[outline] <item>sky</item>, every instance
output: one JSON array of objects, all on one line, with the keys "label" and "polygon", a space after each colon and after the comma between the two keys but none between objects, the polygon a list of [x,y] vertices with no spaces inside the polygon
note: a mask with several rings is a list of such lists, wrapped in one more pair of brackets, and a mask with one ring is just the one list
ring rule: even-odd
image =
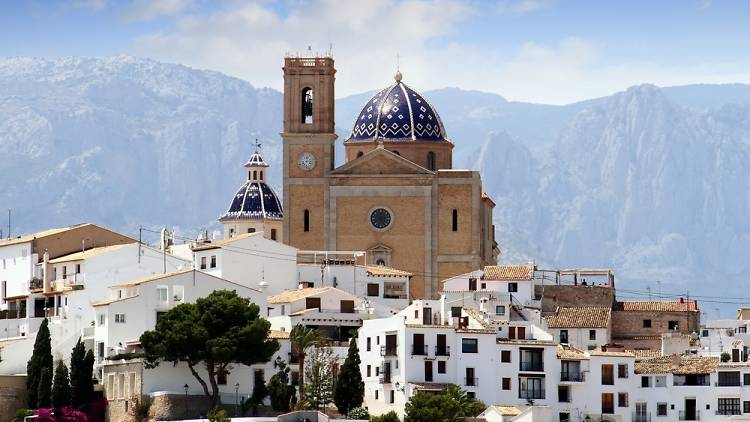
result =
[{"label": "sky", "polygon": [[284,54],[332,53],[337,63],[337,97],[379,89],[390,83],[398,65],[406,83],[420,90],[452,87],[496,93],[510,100],[552,104],[564,104],[612,94],[643,82],[666,86],[700,83],[750,83],[750,0],[665,0],[655,1],[475,0],[261,0],[257,1],[159,0],[116,1],[112,0],[24,1],[0,0],[0,57],[21,56],[47,57],[132,55],[222,72],[248,81],[257,87],[282,88],[281,70]]}]

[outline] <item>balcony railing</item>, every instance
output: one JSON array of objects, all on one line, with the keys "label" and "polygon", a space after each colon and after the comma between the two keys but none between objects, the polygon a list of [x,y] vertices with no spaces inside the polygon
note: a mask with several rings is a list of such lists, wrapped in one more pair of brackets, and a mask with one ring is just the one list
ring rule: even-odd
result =
[{"label": "balcony railing", "polygon": [[467,377],[466,376],[464,385],[466,386],[470,386],[474,387],[478,386],[478,378],[476,377]]},{"label": "balcony railing", "polygon": [[386,373],[381,372],[381,373],[379,376],[379,382],[382,384],[390,384],[391,382],[391,374],[388,372],[384,372]]},{"label": "balcony railing", "polygon": [[560,377],[560,381],[565,382],[583,382],[584,380],[584,373],[575,371],[562,371]]},{"label": "balcony railing", "polygon": [[522,371],[529,371],[542,372],[544,371],[544,367],[543,362],[539,361],[535,361],[529,362],[525,361],[521,361],[520,364],[519,369]]},{"label": "balcony railing", "polygon": [[450,346],[435,346],[435,356],[450,356]]},{"label": "balcony railing", "polygon": [[726,416],[737,415],[741,415],[742,413],[740,409],[736,408],[736,409],[716,410],[715,414],[717,415]]},{"label": "balcony railing", "polygon": [[689,412],[685,411],[679,411],[679,420],[682,421],[696,421],[700,420],[700,412],[697,410]]},{"label": "balcony railing", "polygon": [[412,355],[427,356],[428,354],[428,346],[426,345],[419,345],[413,344],[412,347]]},{"label": "balcony railing", "polygon": [[381,356],[397,356],[397,347],[393,346],[394,347],[382,346],[380,352]]},{"label": "balcony railing", "polygon": [[649,412],[643,413],[633,412],[632,417],[632,421],[635,422],[651,422],[651,413]]},{"label": "balcony railing", "polygon": [[39,290],[43,289],[43,280],[40,278],[32,278],[29,282],[29,290]]},{"label": "balcony railing", "polygon": [[539,389],[535,389],[533,390],[520,390],[519,393],[519,398],[522,399],[544,399],[545,397],[545,391],[544,389],[538,390]]}]

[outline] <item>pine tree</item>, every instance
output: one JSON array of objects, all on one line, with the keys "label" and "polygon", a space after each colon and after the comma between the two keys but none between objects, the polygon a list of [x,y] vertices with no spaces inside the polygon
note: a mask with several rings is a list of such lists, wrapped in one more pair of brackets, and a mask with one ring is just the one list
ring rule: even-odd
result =
[{"label": "pine tree", "polygon": [[45,408],[50,407],[51,403],[52,374],[49,368],[43,367],[41,371],[38,381],[38,387],[36,392],[35,397],[37,401],[34,407],[39,408]]},{"label": "pine tree", "polygon": [[289,375],[290,369],[280,357],[277,357],[275,364],[278,369],[278,372],[272,376],[268,383],[267,388],[269,395],[272,409],[276,411],[288,412],[290,409],[290,401],[295,392],[295,388],[289,384]]},{"label": "pine tree", "polygon": [[[31,408],[36,408],[39,401],[38,392],[45,388],[49,390],[51,382],[53,367],[53,360],[51,350],[51,338],[48,325],[48,320],[45,318],[42,322],[37,333],[32,355],[27,364],[27,390],[28,406]],[[46,387],[40,387],[41,374],[43,369],[47,369],[49,373],[49,377]]]},{"label": "pine tree", "polygon": [[55,371],[51,396],[53,408],[59,409],[63,407],[70,406],[71,402],[71,391],[69,375],[67,366],[60,360],[57,365]]},{"label": "pine tree", "polygon": [[77,407],[88,402],[91,396],[91,392],[93,389],[92,379],[93,361],[90,367],[86,361],[87,355],[85,347],[79,337],[79,339],[72,351],[70,362],[70,373],[71,401],[73,406]]},{"label": "pine tree", "polygon": [[341,414],[348,414],[351,409],[362,405],[364,396],[364,385],[360,370],[360,359],[356,339],[351,339],[347,357],[340,371],[334,394],[334,402]]}]

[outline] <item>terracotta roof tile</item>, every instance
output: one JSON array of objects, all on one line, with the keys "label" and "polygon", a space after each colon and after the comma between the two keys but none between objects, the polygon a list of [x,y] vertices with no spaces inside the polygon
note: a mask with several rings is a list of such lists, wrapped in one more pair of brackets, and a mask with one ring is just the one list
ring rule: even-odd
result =
[{"label": "terracotta roof tile", "polygon": [[676,355],[670,355],[656,358],[642,360],[635,363],[635,372],[638,374],[663,374],[670,373],[680,375],[707,374],[715,372],[719,365],[720,359],[716,357],[687,357]]},{"label": "terracotta roof tile", "polygon": [[692,300],[679,300],[677,301],[630,301],[618,302],[616,306],[616,310],[627,311],[645,311],[668,312],[679,312],[690,311],[694,312],[698,311],[698,306],[696,301]]},{"label": "terracotta roof tile", "polygon": [[135,243],[127,243],[123,244],[92,248],[87,250],[66,255],[48,261],[52,264],[82,260],[83,260],[102,254],[129,246]]},{"label": "terracotta roof tile", "polygon": [[627,349],[626,351],[631,353],[636,356],[636,360],[650,359],[654,358],[661,357],[661,350],[653,349]]},{"label": "terracotta roof tile", "polygon": [[270,330],[269,333],[268,338],[271,339],[289,339],[291,334],[287,331],[274,330]]},{"label": "terracotta roof tile", "polygon": [[534,270],[533,265],[506,265],[504,266],[488,266],[484,267],[484,272],[483,279],[491,281],[518,280],[533,280]]},{"label": "terracotta roof tile", "polygon": [[589,356],[583,351],[571,346],[567,346],[557,345],[557,358],[561,359],[570,360],[588,360]]},{"label": "terracotta roof tile", "polygon": [[388,267],[382,266],[367,266],[367,275],[378,276],[412,276],[412,273]]},{"label": "terracotta roof tile", "polygon": [[608,328],[610,323],[611,309],[603,307],[559,307],[556,313],[544,317],[549,328]]}]

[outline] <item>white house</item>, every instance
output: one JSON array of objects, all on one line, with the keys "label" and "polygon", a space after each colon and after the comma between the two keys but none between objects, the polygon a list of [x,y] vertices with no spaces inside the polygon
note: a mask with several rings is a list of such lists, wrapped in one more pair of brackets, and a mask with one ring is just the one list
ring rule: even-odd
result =
[{"label": "white house", "polygon": [[548,332],[553,335],[554,340],[559,343],[564,343],[585,350],[594,350],[597,346],[609,344],[610,340],[611,308],[601,307],[559,307],[554,314],[546,315],[544,319]]}]

